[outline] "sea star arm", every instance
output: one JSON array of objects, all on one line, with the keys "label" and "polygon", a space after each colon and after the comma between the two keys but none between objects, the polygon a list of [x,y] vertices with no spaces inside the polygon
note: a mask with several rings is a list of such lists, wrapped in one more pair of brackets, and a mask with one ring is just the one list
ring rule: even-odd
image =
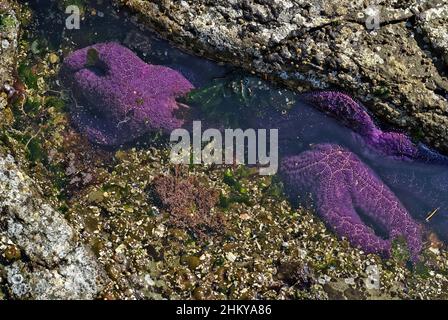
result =
[{"label": "sea star arm", "polygon": [[363,106],[362,106],[348,95],[340,92],[332,91],[324,91],[320,92],[314,92],[302,94],[301,96],[303,100],[309,103],[318,109],[328,114],[342,122],[356,132],[357,132],[364,136],[370,135],[372,131],[376,129],[376,127],[372,119]]},{"label": "sea star arm", "polygon": [[423,162],[443,164],[448,164],[448,158],[432,150],[420,143],[416,144],[405,134],[398,132],[389,132],[377,127],[366,108],[346,94],[334,91],[324,91],[301,94],[302,99],[318,109],[330,115],[338,120],[358,134],[369,148],[382,155],[403,160],[415,160]]},{"label": "sea star arm", "polygon": [[[390,249],[390,241],[402,235],[406,240],[412,256],[416,260],[421,249],[421,229],[388,187],[364,164],[352,153],[336,145],[322,144],[297,156],[293,156],[283,159],[281,166],[281,175],[287,187],[293,197],[306,190],[311,192],[317,201],[317,211],[324,221],[340,236],[344,236],[355,246],[361,247],[365,252],[375,252],[388,256]],[[361,212],[389,235],[388,240],[383,239],[375,234],[373,230],[366,225],[359,216]]]}]

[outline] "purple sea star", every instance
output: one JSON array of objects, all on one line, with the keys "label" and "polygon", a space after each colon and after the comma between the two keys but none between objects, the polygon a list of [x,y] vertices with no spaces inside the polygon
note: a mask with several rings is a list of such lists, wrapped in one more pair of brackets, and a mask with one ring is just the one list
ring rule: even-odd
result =
[{"label": "purple sea star", "polygon": [[[322,218],[338,235],[346,237],[352,244],[361,248],[368,253],[380,253],[386,256],[390,256],[391,240],[402,235],[406,240],[413,258],[416,259],[422,247],[420,227],[410,216],[404,207],[391,191],[376,175],[371,169],[361,162],[357,156],[337,145],[322,144],[316,146],[311,150],[304,152],[298,156],[291,156],[283,159],[281,166],[281,176],[292,197],[296,197],[300,190],[309,190],[315,197],[318,212]],[[389,239],[385,240],[376,235],[362,220],[357,212],[361,212],[389,234]]]},{"label": "purple sea star", "polygon": [[340,92],[332,91],[326,91],[322,92],[314,92],[301,95],[303,99],[318,109],[332,116],[361,136],[364,142],[377,153],[402,160],[417,160],[426,162],[448,164],[448,159],[433,151],[421,144],[414,144],[409,137],[404,134],[397,132],[386,132],[377,127],[369,114],[363,106],[354,100],[348,95]]},{"label": "purple sea star", "polygon": [[63,70],[63,77],[71,88],[82,106],[78,105],[72,108],[71,113],[73,121],[82,133],[86,134],[89,139],[97,144],[111,146],[122,144],[134,140],[146,132],[160,130],[165,133],[169,133],[174,129],[182,126],[184,121],[175,117],[174,113],[178,108],[175,98],[185,94],[192,89],[193,85],[178,72],[166,67],[147,64],[139,58],[130,50],[116,43],[102,43],[78,50],[69,55],[64,61]]}]

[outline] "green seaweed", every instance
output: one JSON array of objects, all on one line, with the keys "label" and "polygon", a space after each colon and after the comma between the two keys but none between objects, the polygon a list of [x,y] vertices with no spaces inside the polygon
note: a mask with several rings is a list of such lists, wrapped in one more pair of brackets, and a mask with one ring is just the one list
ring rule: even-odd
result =
[{"label": "green seaweed", "polygon": [[231,169],[227,169],[224,174],[224,178],[223,181],[228,185],[237,189],[238,189],[242,186],[241,185],[237,180],[234,174]]},{"label": "green seaweed", "polygon": [[415,141],[423,141],[425,137],[425,133],[423,131],[421,127],[415,127],[411,132],[411,138]]},{"label": "green seaweed", "polygon": [[264,187],[263,190],[264,197],[276,199],[282,199],[285,197],[284,194],[284,188],[280,178],[277,176],[274,176],[270,177],[270,183],[269,185]]},{"label": "green seaweed", "polygon": [[192,90],[188,94],[186,99],[188,103],[192,103],[201,105],[204,110],[216,107],[221,103],[224,92],[224,83],[214,83],[212,85]]},{"label": "green seaweed", "polygon": [[414,270],[415,273],[420,277],[427,279],[430,277],[430,271],[428,267],[422,262],[419,261],[413,266]]},{"label": "green seaweed", "polygon": [[48,96],[50,97],[46,97],[45,102],[45,106],[48,108],[54,108],[56,111],[61,112],[65,112],[67,111],[65,101],[62,99],[58,97],[52,96]]},{"label": "green seaweed", "polygon": [[221,208],[226,209],[230,207],[234,203],[243,203],[247,205],[251,205],[251,201],[249,193],[247,189],[241,184],[240,180],[247,177],[247,173],[246,168],[239,170],[238,168],[234,173],[231,169],[227,169],[224,173],[223,182],[232,188],[229,197],[222,194],[220,196],[218,204]]},{"label": "green seaweed", "polygon": [[59,164],[50,164],[48,165],[48,169],[51,174],[51,179],[55,188],[59,191],[58,192],[57,198],[60,200],[65,200],[67,197],[66,190],[65,192],[69,180],[62,165],[58,163]]},{"label": "green seaweed", "polygon": [[45,159],[45,155],[44,151],[41,146],[41,142],[36,138],[34,137],[30,137],[27,143],[27,156],[29,161],[33,163],[41,162]]},{"label": "green seaweed", "polygon": [[255,77],[247,76],[234,75],[227,78],[216,79],[208,86],[193,90],[189,93],[185,99],[185,103],[196,106],[203,112],[205,116],[211,119],[222,119],[224,125],[231,127],[240,127],[243,125],[242,120],[244,113],[251,113],[260,116],[267,110],[273,108],[277,110],[289,110],[295,102],[296,98],[295,94],[287,90],[273,87]]},{"label": "green seaweed", "polygon": [[376,87],[373,91],[373,93],[377,96],[384,98],[386,98],[390,96],[390,91],[387,87],[383,86],[378,86],[380,87]]},{"label": "green seaweed", "polygon": [[394,261],[398,263],[398,264],[405,265],[410,261],[410,257],[411,257],[407,244],[406,240],[401,236],[399,237],[398,237],[392,241],[391,253],[391,257]]},{"label": "green seaweed", "polygon": [[19,78],[28,88],[33,89],[37,89],[38,87],[37,82],[38,84],[38,79],[37,75],[33,72],[30,66],[24,62],[19,65],[19,66],[17,70]]},{"label": "green seaweed", "polygon": [[23,108],[24,110],[27,114],[29,113],[34,114],[39,111],[39,110],[41,106],[41,100],[39,97],[29,96],[27,98]]},{"label": "green seaweed", "polygon": [[16,21],[14,17],[8,14],[0,14],[0,29],[10,29],[15,27],[16,25]]}]

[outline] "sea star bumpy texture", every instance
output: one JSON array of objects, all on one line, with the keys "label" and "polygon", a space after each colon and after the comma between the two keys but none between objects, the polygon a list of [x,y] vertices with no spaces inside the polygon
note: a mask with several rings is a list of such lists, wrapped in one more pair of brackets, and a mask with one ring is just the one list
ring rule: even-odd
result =
[{"label": "sea star bumpy texture", "polygon": [[[147,65],[127,49],[115,43],[96,45],[73,52],[64,62],[63,74],[67,82],[87,106],[73,108],[72,115],[81,132],[85,133],[91,141],[105,145],[116,145],[133,140],[148,131],[161,130],[166,133],[173,129],[189,124],[175,117],[174,112],[177,107],[175,97],[185,94],[192,88],[191,84],[177,72],[165,67]],[[307,189],[313,193],[317,200],[317,209],[324,220],[338,235],[347,237],[350,242],[366,251],[389,255],[392,240],[400,235],[405,238],[415,259],[421,248],[421,240],[420,229],[400,202],[378,177],[352,153],[335,145],[319,145],[315,149],[285,158],[281,166],[281,175],[292,194]],[[305,100],[338,119],[356,132],[370,148],[380,154],[401,159],[418,160],[437,160],[429,150],[417,147],[404,134],[384,132],[377,128],[368,113],[358,104],[346,95],[334,92],[320,92],[302,96]],[[356,209],[360,210],[388,232],[389,240],[382,239],[363,223]],[[86,65],[92,52],[98,55],[92,66],[92,61]],[[295,119],[280,118],[289,127]]]},{"label": "sea star bumpy texture", "polygon": [[[299,190],[308,190],[314,195],[319,213],[323,219],[338,235],[347,237],[353,245],[358,246],[368,253],[379,253],[385,256],[390,256],[391,240],[399,236],[404,236],[413,258],[416,259],[422,247],[420,227],[411,217],[392,192],[357,156],[339,146],[330,144],[321,144],[297,156],[291,156],[283,159],[281,166],[281,177],[291,192],[290,196],[296,197]],[[376,235],[361,219],[358,212],[362,212],[389,234],[389,239],[385,240]]]},{"label": "sea star bumpy texture", "polygon": [[79,102],[71,109],[72,120],[82,133],[86,134],[90,141],[101,145],[114,146],[131,141],[150,131],[160,131],[167,133],[183,125],[183,120],[177,118],[173,115],[178,108],[175,98],[185,94],[193,88],[192,84],[179,73],[167,67],[146,64],[130,50],[116,43],[102,43],[75,51],[65,59],[62,71],[63,78],[72,89]]}]

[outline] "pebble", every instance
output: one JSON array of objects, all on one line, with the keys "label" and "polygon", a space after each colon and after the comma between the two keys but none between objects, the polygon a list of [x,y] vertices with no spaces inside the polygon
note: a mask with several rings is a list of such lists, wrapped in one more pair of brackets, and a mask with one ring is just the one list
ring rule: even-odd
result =
[{"label": "pebble", "polygon": [[153,280],[149,274],[148,274],[144,277],[146,284],[147,282],[148,286],[154,286],[155,284],[154,280]]},{"label": "pebble", "polygon": [[236,261],[237,257],[231,252],[227,252],[229,253],[226,253],[226,259],[231,262],[232,262],[232,263]]},{"label": "pebble", "polygon": [[345,281],[345,283],[349,285],[355,285],[355,281],[354,278],[347,278],[343,280]]},{"label": "pebble", "polygon": [[57,55],[54,53],[50,53],[48,58],[49,58],[50,63],[55,64],[59,61],[59,59],[58,55]]},{"label": "pebble", "polygon": [[10,43],[7,39],[3,39],[1,42],[1,45],[2,49],[8,49],[10,45]]}]

